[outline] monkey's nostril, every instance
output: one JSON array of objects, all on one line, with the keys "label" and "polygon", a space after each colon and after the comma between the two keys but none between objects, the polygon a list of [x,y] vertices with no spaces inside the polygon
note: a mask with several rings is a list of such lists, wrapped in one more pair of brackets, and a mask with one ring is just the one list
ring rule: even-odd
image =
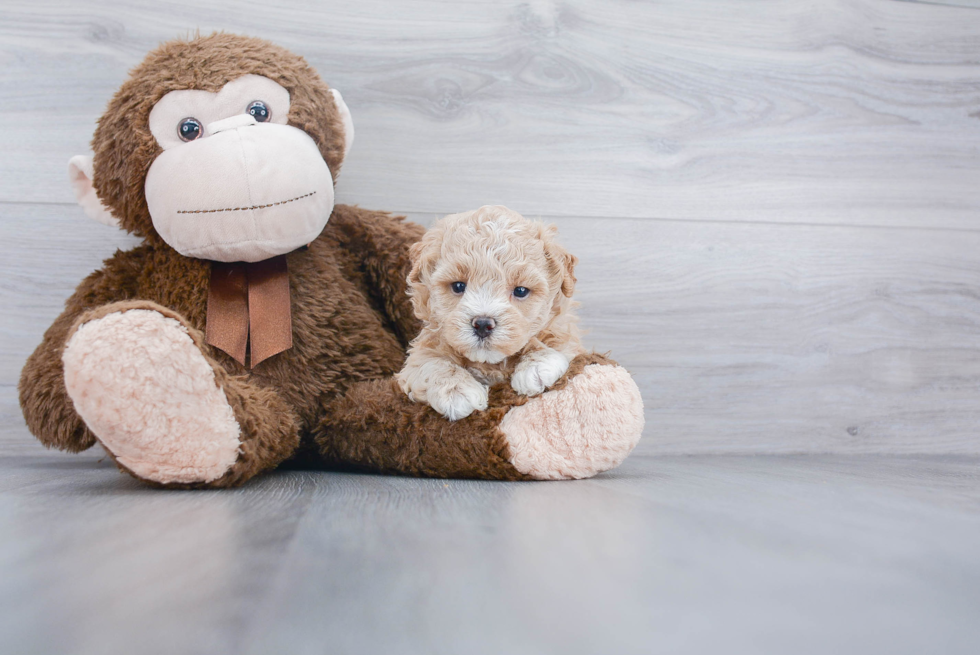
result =
[{"label": "monkey's nostril", "polygon": [[490,335],[495,327],[495,323],[494,319],[486,317],[479,317],[472,320],[472,325],[476,334],[481,338],[485,338]]}]

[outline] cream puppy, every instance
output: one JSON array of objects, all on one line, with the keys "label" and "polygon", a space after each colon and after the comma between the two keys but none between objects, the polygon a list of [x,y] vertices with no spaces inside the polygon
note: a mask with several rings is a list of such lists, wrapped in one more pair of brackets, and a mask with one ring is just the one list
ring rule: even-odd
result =
[{"label": "cream puppy", "polygon": [[572,301],[575,280],[573,269],[578,260],[555,242],[556,227],[529,220],[503,206],[484,206],[477,210],[451,215],[439,220],[411,250],[412,268],[408,278],[415,314],[425,325],[411,346],[405,366],[397,377],[400,386],[414,402],[425,402],[452,421],[487,408],[489,386],[508,379],[516,392],[530,396],[542,393],[565,373],[571,360],[583,351],[573,309],[579,304]]}]

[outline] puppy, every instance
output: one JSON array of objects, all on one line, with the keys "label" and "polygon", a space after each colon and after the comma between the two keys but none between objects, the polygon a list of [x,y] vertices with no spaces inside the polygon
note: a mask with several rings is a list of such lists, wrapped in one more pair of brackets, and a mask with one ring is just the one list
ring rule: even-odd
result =
[{"label": "puppy", "polygon": [[542,393],[565,373],[571,360],[583,351],[573,309],[574,267],[578,260],[555,242],[557,228],[528,220],[503,206],[484,206],[477,210],[451,215],[439,220],[410,251],[413,265],[408,280],[414,311],[425,326],[411,345],[404,369],[396,376],[401,387],[414,402],[425,402],[453,422],[487,406],[489,386],[509,379],[513,390],[528,397]]}]

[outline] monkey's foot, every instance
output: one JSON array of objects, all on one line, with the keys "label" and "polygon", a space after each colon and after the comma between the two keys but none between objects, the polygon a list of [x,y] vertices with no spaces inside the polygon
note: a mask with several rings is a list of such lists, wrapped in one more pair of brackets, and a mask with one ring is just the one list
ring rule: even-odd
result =
[{"label": "monkey's foot", "polygon": [[240,427],[208,361],[180,322],[150,309],[131,309],[107,314],[81,325],[70,339],[63,354],[66,387],[77,411],[88,427],[119,463],[138,477],[161,483],[209,482],[223,476],[239,458]]},{"label": "monkey's foot", "polygon": [[587,478],[617,466],[629,455],[642,434],[644,419],[642,401],[639,390],[628,372],[620,366],[591,364],[569,380],[565,387],[547,392],[509,410],[498,427],[508,442],[512,464],[518,471],[533,478],[546,480]]}]

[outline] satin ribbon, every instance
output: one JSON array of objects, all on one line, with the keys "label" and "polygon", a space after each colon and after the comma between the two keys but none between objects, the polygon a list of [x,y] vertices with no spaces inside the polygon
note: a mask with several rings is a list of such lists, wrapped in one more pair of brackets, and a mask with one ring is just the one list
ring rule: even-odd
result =
[{"label": "satin ribbon", "polygon": [[250,363],[248,368],[253,368],[263,361],[292,347],[292,334],[289,279],[285,254],[254,263],[235,262],[231,263],[213,262],[210,277],[206,324],[206,342],[228,354],[244,366],[250,346]]}]

